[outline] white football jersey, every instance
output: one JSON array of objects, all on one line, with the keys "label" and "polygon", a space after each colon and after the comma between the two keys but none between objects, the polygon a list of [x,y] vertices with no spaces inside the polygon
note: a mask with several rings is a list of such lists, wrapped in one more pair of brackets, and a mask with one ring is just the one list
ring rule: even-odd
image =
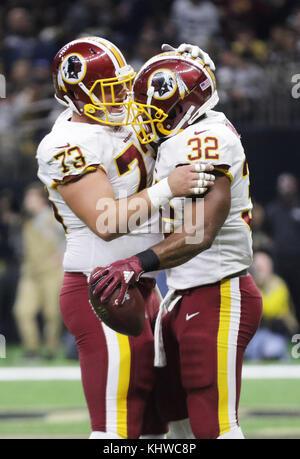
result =
[{"label": "white football jersey", "polygon": [[72,212],[56,189],[57,185],[66,183],[70,180],[101,167],[105,171],[113,188],[116,199],[132,195],[141,190],[152,183],[155,160],[151,148],[141,147],[131,126],[117,127],[112,127],[94,124],[71,122],[72,113],[68,108],[58,118],[49,134],[44,137],[37,150],[38,170],[38,177],[47,187],[56,218],[62,223],[65,229],[67,242],[63,265],[65,271],[74,272],[83,272],[88,275],[96,266],[105,266],[117,260],[129,257],[159,242],[162,237],[159,233],[150,234],[148,228],[148,221],[130,234],[121,237],[109,242],[103,240],[95,234]]},{"label": "white football jersey", "polygon": [[[155,168],[154,179],[159,181],[169,175],[176,165],[189,162],[200,161],[213,164],[216,170],[221,171],[227,175],[231,182],[231,206],[227,218],[210,248],[180,266],[167,270],[167,283],[170,288],[182,289],[214,283],[224,278],[248,268],[252,262],[252,240],[250,226],[252,204],[249,194],[249,171],[244,151],[238,134],[222,112],[209,111],[206,118],[190,126],[177,135],[167,140],[160,146]],[[166,210],[168,224],[173,223],[178,226],[178,220],[182,220],[182,199],[174,198],[171,202],[172,212]]]}]

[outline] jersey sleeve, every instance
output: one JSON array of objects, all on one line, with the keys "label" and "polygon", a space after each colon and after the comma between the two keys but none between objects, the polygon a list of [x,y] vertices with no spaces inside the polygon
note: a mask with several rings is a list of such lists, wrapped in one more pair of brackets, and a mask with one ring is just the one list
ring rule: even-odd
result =
[{"label": "jersey sleeve", "polygon": [[[233,137],[233,134],[230,133],[226,135],[222,131],[215,134],[217,135],[207,136],[206,138],[204,154],[206,162],[209,162],[214,165],[214,171],[220,173],[224,175],[229,179],[232,184],[233,180],[233,174],[232,170],[233,162],[233,149],[234,143],[238,140]],[[211,145],[216,146],[216,148],[214,151],[210,150]]]},{"label": "jersey sleeve", "polygon": [[101,169],[106,172],[101,156],[101,152],[98,147],[96,141],[92,142],[90,141],[84,142],[67,142],[60,147],[54,147],[47,145],[40,145],[38,151],[37,157],[39,164],[39,172],[48,176],[51,182],[50,186],[55,190],[58,185],[62,185],[77,180],[85,174]]}]

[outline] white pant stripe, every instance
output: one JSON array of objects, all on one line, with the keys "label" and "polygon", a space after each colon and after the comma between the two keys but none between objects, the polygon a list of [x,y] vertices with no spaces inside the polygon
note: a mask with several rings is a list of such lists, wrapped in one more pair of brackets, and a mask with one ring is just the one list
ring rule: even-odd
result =
[{"label": "white pant stripe", "polygon": [[119,345],[116,332],[102,323],[102,325],[106,340],[108,356],[108,367],[106,389],[106,429],[108,432],[117,434],[117,398],[119,377],[120,361],[120,354]]},{"label": "white pant stripe", "polygon": [[229,334],[228,339],[228,371],[227,375],[228,381],[228,410],[229,420],[231,428],[237,425],[236,412],[236,367],[237,345],[241,312],[241,298],[239,282],[239,277],[230,280],[231,301]]}]

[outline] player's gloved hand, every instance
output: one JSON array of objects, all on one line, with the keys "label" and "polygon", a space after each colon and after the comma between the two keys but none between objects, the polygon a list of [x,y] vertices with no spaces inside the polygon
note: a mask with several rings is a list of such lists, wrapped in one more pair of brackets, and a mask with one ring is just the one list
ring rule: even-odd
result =
[{"label": "player's gloved hand", "polygon": [[129,287],[137,282],[144,271],[143,270],[140,259],[136,256],[133,256],[125,260],[117,261],[106,267],[100,269],[91,276],[89,280],[89,284],[92,288],[93,295],[100,297],[100,301],[104,303],[115,290],[120,286],[120,293],[115,301],[115,305],[120,305],[125,301],[125,297]]},{"label": "player's gloved hand", "polygon": [[174,51],[181,53],[185,53],[190,54],[192,57],[196,58],[198,57],[203,60],[203,61],[207,67],[214,71],[216,70],[215,65],[213,61],[210,57],[208,53],[207,53],[197,46],[195,45],[188,44],[182,43],[184,44],[180,44],[178,48],[175,48],[168,44],[162,44],[161,48],[163,52]]}]

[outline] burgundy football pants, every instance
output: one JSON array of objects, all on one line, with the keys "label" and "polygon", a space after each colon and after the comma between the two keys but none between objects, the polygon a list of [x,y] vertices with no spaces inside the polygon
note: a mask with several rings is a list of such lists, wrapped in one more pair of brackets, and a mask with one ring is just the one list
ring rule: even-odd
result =
[{"label": "burgundy football pants", "polygon": [[155,382],[155,370],[153,366],[154,353],[153,336],[151,320],[156,313],[159,306],[159,299],[153,287],[152,281],[144,281],[140,283],[140,289],[145,301],[147,317],[144,330],[141,336],[134,338],[116,333],[99,320],[89,304],[87,279],[85,275],[77,273],[66,273],[60,295],[60,307],[64,322],[70,333],[75,336],[79,354],[83,387],[90,415],[92,430],[106,432],[125,438],[137,438],[142,434],[160,434],[166,432],[166,427],[158,422],[158,416],[154,411],[151,392]]},{"label": "burgundy football pants", "polygon": [[242,365],[244,350],[258,328],[262,311],[262,301],[261,296],[251,276],[248,275],[225,280],[214,284],[179,292],[183,297],[163,319],[163,336],[167,359],[167,367],[159,369],[160,375],[159,407],[162,411],[165,421],[175,421],[189,417],[193,433],[196,438],[214,439],[238,425],[238,408],[241,386]]}]

